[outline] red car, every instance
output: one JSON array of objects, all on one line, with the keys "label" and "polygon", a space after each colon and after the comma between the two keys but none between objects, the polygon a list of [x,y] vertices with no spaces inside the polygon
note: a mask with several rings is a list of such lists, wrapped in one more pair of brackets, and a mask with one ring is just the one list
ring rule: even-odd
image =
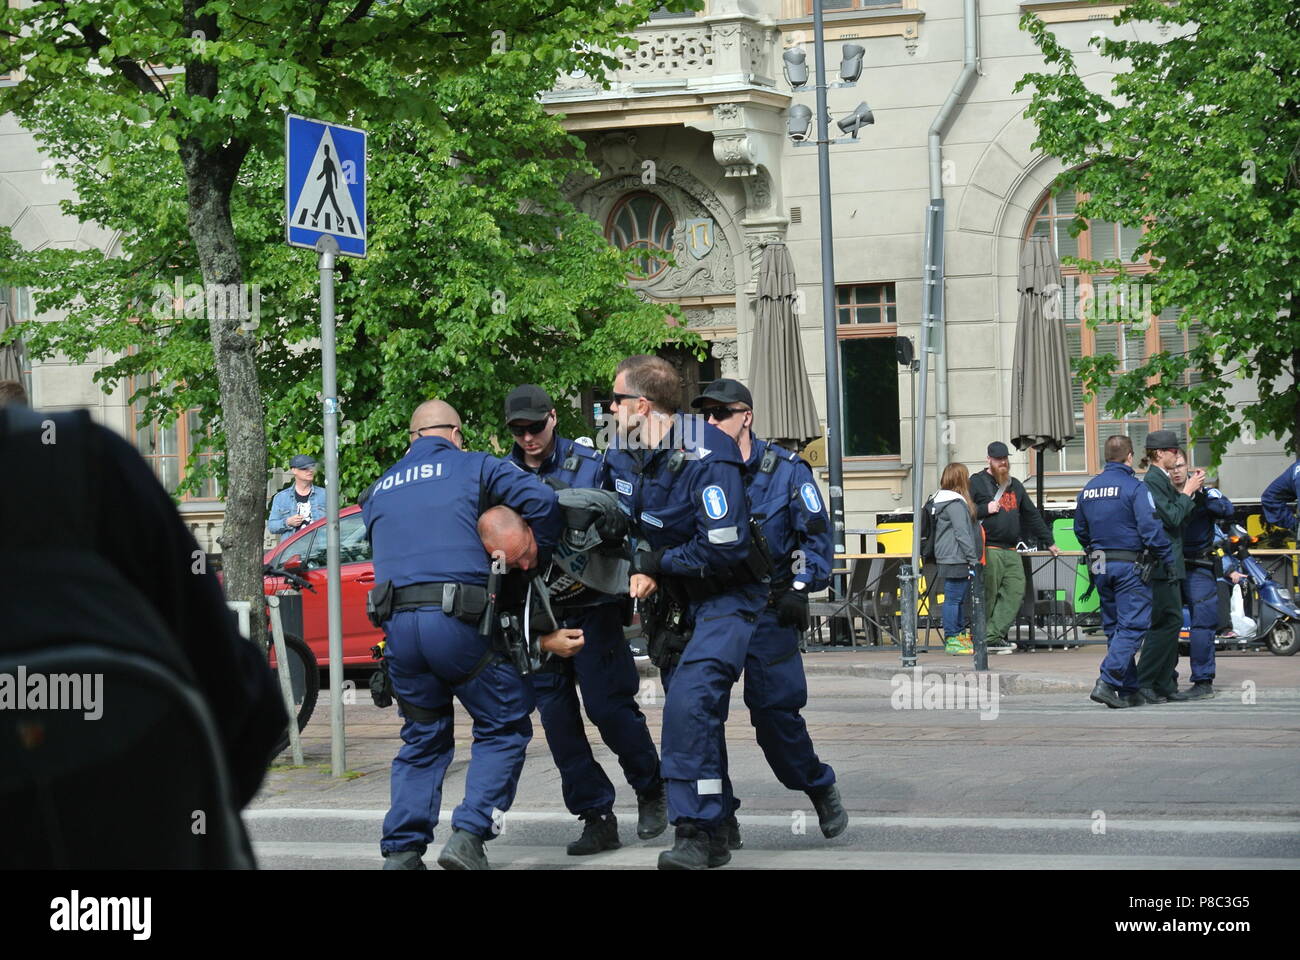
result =
[{"label": "red car", "polygon": [[[352,505],[340,509],[340,575],[342,591],[342,635],[344,666],[374,665],[369,649],[383,639],[383,632],[371,625],[366,615],[366,597],[375,580],[371,551],[359,505]],[[322,519],[302,528],[264,555],[264,563],[288,569],[311,582],[317,591],[302,590],[303,638],[323,668],[328,665],[328,645],[326,539],[326,520]],[[291,587],[283,577],[269,575],[264,578],[264,590],[267,596]]]}]

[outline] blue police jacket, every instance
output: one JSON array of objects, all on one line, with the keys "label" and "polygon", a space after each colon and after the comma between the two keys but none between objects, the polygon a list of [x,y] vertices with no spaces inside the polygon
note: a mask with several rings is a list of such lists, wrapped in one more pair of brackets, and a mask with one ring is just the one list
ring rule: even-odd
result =
[{"label": "blue police jacket", "polygon": [[[796,454],[758,438],[752,438],[750,458],[745,462],[745,479],[751,516],[759,523],[773,558],[773,590],[786,589],[794,582],[802,582],[813,592],[823,589],[829,584],[833,547],[828,513],[817,488],[810,465]],[[770,462],[771,470],[762,469]]]},{"label": "blue police jacket", "polygon": [[1098,549],[1140,552],[1144,546],[1152,548],[1167,565],[1172,563],[1170,541],[1156,513],[1154,502],[1149,491],[1135,475],[1132,468],[1123,463],[1107,462],[1102,472],[1087,483],[1077,497],[1074,530],[1084,550]]},{"label": "blue police jacket", "polygon": [[417,437],[404,457],[368,489],[362,512],[373,551],[376,581],[391,580],[397,588],[430,581],[486,585],[491,561],[476,530],[480,512],[497,503],[514,508],[531,526],[540,552],[554,548],[562,531],[561,516],[556,492],[534,476],[506,461],[481,452],[462,451],[444,437]]},{"label": "blue police jacket", "polygon": [[1293,529],[1297,521],[1296,509],[1288,505],[1300,502],[1300,457],[1289,467],[1270,484],[1261,495],[1264,519],[1271,524]]},{"label": "blue police jacket", "polygon": [[517,443],[512,447],[510,459],[523,470],[549,480],[552,484],[561,488],[600,488],[603,481],[603,465],[601,455],[594,449],[555,434],[553,452],[535,469],[526,464],[522,450]]},{"label": "blue police jacket", "polygon": [[1183,531],[1184,556],[1195,556],[1204,554],[1211,549],[1214,539],[1214,524],[1220,520],[1231,519],[1234,515],[1234,504],[1215,487],[1198,491],[1194,499],[1196,504]]},{"label": "blue police jacket", "polygon": [[[274,495],[271,502],[267,526],[268,532],[279,536],[281,542],[303,528],[306,524],[295,527],[288,526],[286,521],[297,514],[298,510],[294,491],[296,487],[292,484]],[[327,510],[327,496],[325,488],[313,484],[308,501],[311,511],[310,523],[324,518]]]},{"label": "blue police jacket", "polygon": [[663,550],[659,568],[667,575],[702,578],[743,564],[750,548],[749,515],[742,472],[743,461],[735,441],[700,416],[679,414],[658,448],[633,450],[617,439],[605,454],[606,488],[615,491],[621,508],[629,516],[634,534],[653,550]]}]

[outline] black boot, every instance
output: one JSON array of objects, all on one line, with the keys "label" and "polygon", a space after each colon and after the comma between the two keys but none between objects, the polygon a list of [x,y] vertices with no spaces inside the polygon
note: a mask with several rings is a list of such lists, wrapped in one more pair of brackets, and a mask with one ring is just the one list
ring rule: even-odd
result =
[{"label": "black boot", "polygon": [[716,825],[710,839],[707,866],[711,868],[719,867],[730,862],[731,856],[729,841],[730,832],[728,824],[725,820],[721,823]]},{"label": "black boot", "polygon": [[822,789],[808,794],[818,815],[821,830],[825,838],[830,839],[842,833],[848,827],[849,817],[843,806],[836,786],[832,784]]},{"label": "black boot", "polygon": [[1185,698],[1189,700],[1206,699],[1215,697],[1212,681],[1206,680],[1201,681],[1195,681],[1193,685],[1185,694]]},{"label": "black boot", "polygon": [[486,856],[483,841],[479,836],[460,829],[453,829],[452,835],[439,855],[437,862],[442,868],[449,870],[485,870],[490,869]]},{"label": "black boot", "polygon": [[384,853],[384,870],[428,870],[422,859],[420,851],[412,850],[404,850]]},{"label": "black boot", "polygon": [[1138,692],[1139,696],[1143,699],[1146,704],[1160,704],[1168,701],[1167,697],[1158,693],[1153,688],[1140,688]]},{"label": "black boot", "polygon": [[675,841],[672,849],[661,852],[658,859],[658,870],[702,870],[711,865],[711,838],[708,832],[689,822],[676,825]]},{"label": "black boot", "polygon": [[638,819],[637,834],[640,839],[651,839],[662,834],[667,829],[667,806],[664,782],[660,779],[655,785],[637,794],[638,804]]},{"label": "black boot", "polygon": [[1130,706],[1129,702],[1119,693],[1117,689],[1099,678],[1090,695],[1090,699],[1096,702],[1104,704],[1111,708],[1126,708]]},{"label": "black boot", "polygon": [[612,812],[599,813],[589,812],[580,817],[585,821],[581,837],[567,845],[567,855],[576,856],[590,855],[621,847],[616,817]]},{"label": "black boot", "polygon": [[738,820],[735,814],[726,818],[719,829],[725,834],[727,850],[740,850],[743,846],[743,840],[740,833]]}]

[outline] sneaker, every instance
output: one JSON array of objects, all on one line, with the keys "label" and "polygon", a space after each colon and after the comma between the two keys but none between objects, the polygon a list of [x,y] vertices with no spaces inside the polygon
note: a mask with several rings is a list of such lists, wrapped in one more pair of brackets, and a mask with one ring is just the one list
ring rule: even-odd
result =
[{"label": "sneaker", "polygon": [[482,838],[467,831],[454,828],[451,836],[441,852],[437,860],[438,865],[447,870],[484,870],[489,869]]},{"label": "sneaker", "polygon": [[848,815],[842,804],[837,787],[833,784],[820,790],[808,793],[818,815],[821,831],[827,839],[836,837],[847,828],[849,821]]},{"label": "sneaker", "polygon": [[420,850],[403,850],[384,854],[383,870],[427,870],[427,866],[423,862]]},{"label": "sneaker", "polygon": [[659,854],[657,867],[661,870],[705,870],[710,864],[712,851],[712,839],[709,834],[693,824],[685,823],[677,825],[673,849],[663,851]]},{"label": "sneaker", "polygon": [[725,834],[727,849],[732,850],[740,850],[743,846],[743,841],[739,829],[738,820],[734,813],[724,820],[721,828]]},{"label": "sneaker", "polygon": [[954,656],[961,655],[966,652],[959,638],[955,637],[945,639],[944,650],[945,654]]},{"label": "sneaker", "polygon": [[581,837],[567,845],[567,854],[573,856],[593,855],[608,850],[619,849],[621,845],[618,834],[617,819],[611,811],[603,813],[588,813],[583,815],[584,825]]},{"label": "sneaker", "polygon": [[664,832],[667,826],[667,806],[664,782],[660,780],[655,786],[637,794],[638,808],[638,817],[637,836],[643,840],[655,838]]},{"label": "sneaker", "polygon": [[1001,638],[986,641],[986,650],[990,653],[1001,655],[1014,653],[1015,645],[1002,638]]}]

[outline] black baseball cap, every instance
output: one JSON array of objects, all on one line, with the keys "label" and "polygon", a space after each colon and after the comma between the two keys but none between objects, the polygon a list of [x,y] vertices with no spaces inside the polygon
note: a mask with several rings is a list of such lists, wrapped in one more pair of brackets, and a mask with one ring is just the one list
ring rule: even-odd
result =
[{"label": "black baseball cap", "polygon": [[735,379],[717,379],[709,384],[702,393],[691,401],[691,406],[699,410],[708,400],[725,404],[740,402],[752,409],[753,405],[752,396],[749,389]]},{"label": "black baseball cap", "polygon": [[994,441],[989,444],[987,448],[987,457],[996,459],[1009,457],[1009,450],[1005,443],[998,441]]},{"label": "black baseball cap", "polygon": [[314,469],[317,465],[316,459],[310,455],[300,454],[293,457],[290,462],[290,468],[305,469],[310,468]]},{"label": "black baseball cap", "polygon": [[536,421],[544,419],[554,407],[552,400],[545,390],[533,384],[525,384],[517,387],[509,393],[505,401],[505,419],[507,423],[517,420]]}]

